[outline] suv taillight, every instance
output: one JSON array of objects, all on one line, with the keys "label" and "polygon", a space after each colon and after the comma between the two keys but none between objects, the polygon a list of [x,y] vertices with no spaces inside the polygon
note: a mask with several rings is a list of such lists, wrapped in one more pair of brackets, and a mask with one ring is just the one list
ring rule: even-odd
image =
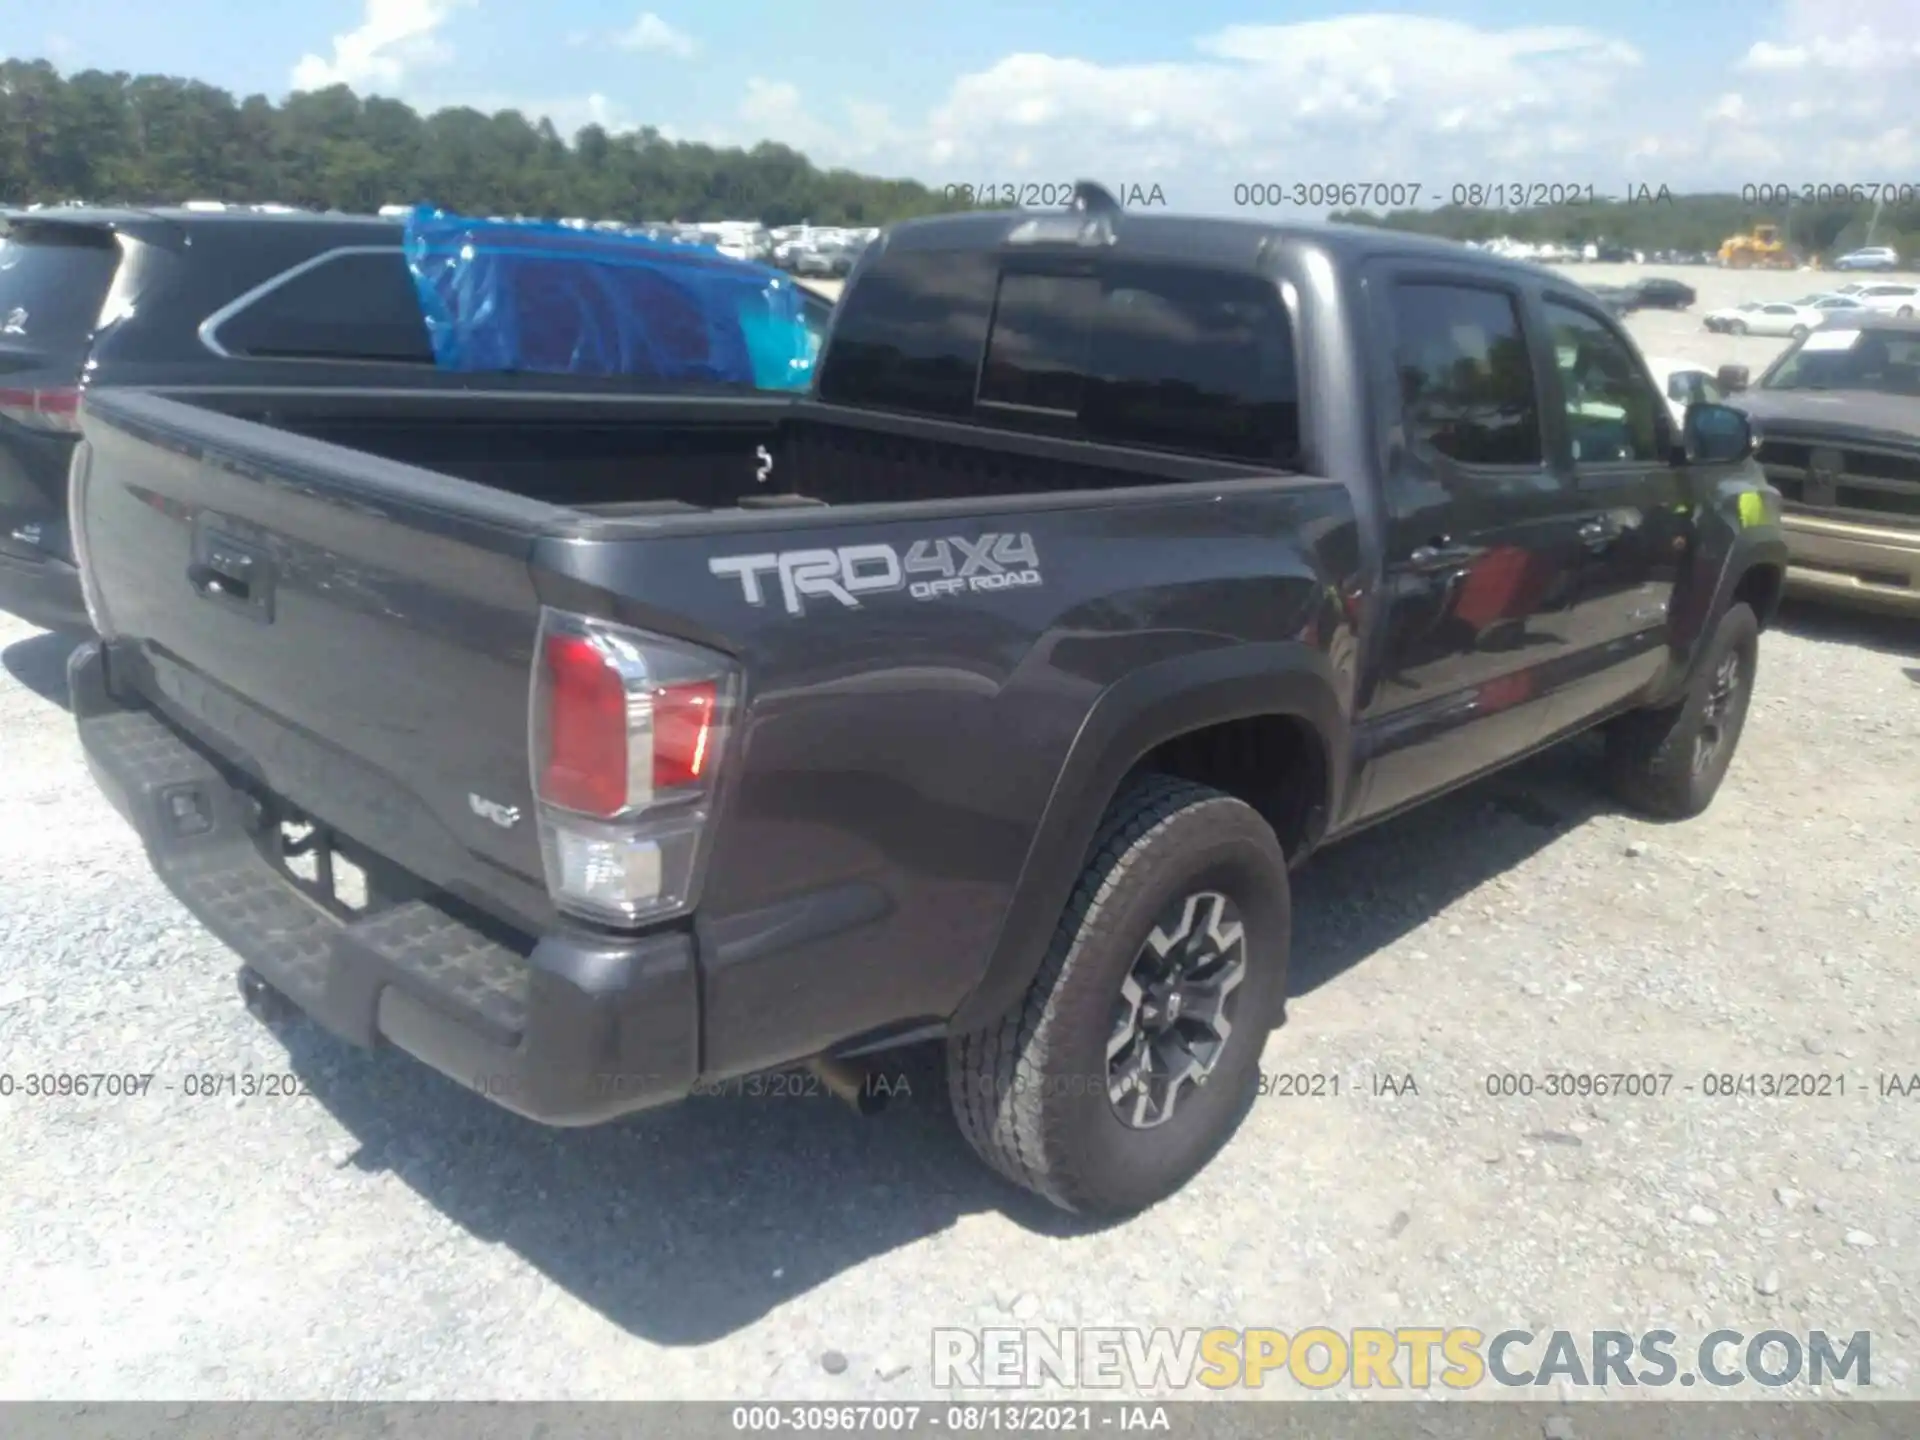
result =
[{"label": "suv taillight", "polygon": [[597,921],[626,924],[672,916],[693,905],[714,787],[740,676],[728,657],[604,621],[546,609],[538,633],[532,691],[531,757],[544,867],[549,890],[559,908]]},{"label": "suv taillight", "polygon": [[38,389],[16,389],[0,388],[0,415],[28,428],[66,434],[79,434],[79,404],[81,392],[76,386]]}]

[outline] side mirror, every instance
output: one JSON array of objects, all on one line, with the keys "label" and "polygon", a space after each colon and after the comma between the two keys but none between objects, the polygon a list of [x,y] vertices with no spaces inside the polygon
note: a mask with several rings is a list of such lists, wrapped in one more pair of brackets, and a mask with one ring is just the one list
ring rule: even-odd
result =
[{"label": "side mirror", "polygon": [[1719,368],[1716,375],[1716,384],[1722,393],[1729,394],[1745,390],[1749,383],[1749,369],[1745,366],[1728,364]]},{"label": "side mirror", "polygon": [[1687,457],[1691,462],[1711,464],[1737,463],[1752,453],[1755,444],[1751,423],[1745,413],[1729,406],[1700,402],[1687,406],[1683,430]]}]

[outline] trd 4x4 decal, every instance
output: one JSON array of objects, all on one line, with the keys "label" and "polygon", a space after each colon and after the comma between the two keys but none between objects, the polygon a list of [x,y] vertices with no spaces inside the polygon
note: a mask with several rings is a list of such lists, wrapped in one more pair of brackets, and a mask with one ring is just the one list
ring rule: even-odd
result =
[{"label": "trd 4x4 decal", "polygon": [[849,608],[859,608],[863,596],[906,590],[913,599],[928,600],[977,591],[989,591],[1038,585],[1043,583],[1032,535],[987,533],[970,540],[960,536],[915,540],[903,556],[893,545],[879,543],[719,557],[709,560],[711,574],[738,580],[746,603],[761,607],[769,602],[767,579],[777,578],[779,597],[789,615],[804,615],[807,598],[830,598]]}]

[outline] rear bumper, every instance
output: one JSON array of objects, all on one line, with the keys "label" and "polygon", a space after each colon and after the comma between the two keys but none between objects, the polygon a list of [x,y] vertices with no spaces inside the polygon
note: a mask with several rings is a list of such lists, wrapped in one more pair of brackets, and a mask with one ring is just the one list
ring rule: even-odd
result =
[{"label": "rear bumper", "polygon": [[1920,614],[1920,531],[1858,524],[1787,513],[1782,521],[1789,549],[1787,589],[1804,596],[1907,614]]},{"label": "rear bumper", "polygon": [[53,557],[31,559],[0,549],[0,609],[47,629],[91,631],[77,567]]},{"label": "rear bumper", "polygon": [[207,928],[315,1020],[357,1046],[390,1043],[511,1110],[550,1125],[586,1125],[680,1098],[693,1088],[698,1064],[698,995],[693,938],[680,931],[627,940],[552,933],[523,948],[506,944],[429,901],[413,900],[345,920],[309,898],[265,855],[249,825],[249,801],[224,773],[150,710],[118,701],[109,691],[106,649],[97,640],[80,646],[68,664],[73,707],[87,763],[99,787],[138,833],[158,877]]}]

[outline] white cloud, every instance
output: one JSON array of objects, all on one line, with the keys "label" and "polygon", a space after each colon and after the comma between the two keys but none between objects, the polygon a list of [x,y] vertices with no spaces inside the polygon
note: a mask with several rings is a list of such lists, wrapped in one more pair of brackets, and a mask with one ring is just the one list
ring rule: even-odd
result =
[{"label": "white cloud", "polygon": [[410,69],[446,62],[450,53],[437,34],[458,10],[477,0],[365,0],[364,19],[358,29],[333,37],[331,58],[309,53],[293,67],[291,80],[294,90],[314,90],[343,83],[362,91],[400,86]]},{"label": "white cloud", "polygon": [[1902,179],[1920,165],[1920,135],[1908,121],[1913,90],[1920,85],[1920,4],[1913,0],[1783,0],[1762,38],[1750,46],[1735,68],[1764,87],[1740,115],[1747,133],[1729,139],[1750,160],[1772,169],[1751,179],[1796,182],[1877,182]]},{"label": "white cloud", "polygon": [[1429,200],[1454,180],[1580,180],[1560,167],[1584,159],[1592,131],[1608,119],[1644,67],[1640,53],[1617,38],[1575,26],[1486,31],[1455,21],[1404,15],[1362,15],[1290,25],[1230,27],[1197,40],[1193,59],[1109,66],[1072,56],[1020,52],[958,79],[921,121],[876,139],[873,125],[821,124],[806,112],[793,88],[764,80],[742,106],[741,120],[764,128],[777,112],[798,146],[829,162],[877,158],[887,172],[966,182],[1067,181],[1089,174],[1112,185],[1160,184],[1170,203],[1187,208],[1225,209],[1237,180],[1421,183]]},{"label": "white cloud", "polygon": [[1158,184],[1174,208],[1228,211],[1236,182],[1419,184],[1422,204],[1444,200],[1455,183],[1588,185],[1612,195],[1631,185],[1737,189],[1745,183],[1898,179],[1920,173],[1920,126],[1911,122],[1911,94],[1920,80],[1920,0],[1781,0],[1750,31],[1754,43],[1720,61],[1643,51],[1603,25],[1488,28],[1431,16],[1374,13],[1284,25],[1235,25],[1197,38],[1185,56],[1146,63],[1106,64],[1069,54],[1014,53],[959,77],[917,114],[897,115],[853,97],[824,97],[777,76],[751,79],[729,118],[690,130],[712,144],[787,143],[820,163],[944,183],[1063,182],[1085,177],[1123,186]]},{"label": "white cloud", "polygon": [[698,43],[689,35],[673,26],[652,11],[641,14],[633,25],[614,37],[614,43],[624,49],[665,54],[681,58],[692,57],[699,49]]}]

